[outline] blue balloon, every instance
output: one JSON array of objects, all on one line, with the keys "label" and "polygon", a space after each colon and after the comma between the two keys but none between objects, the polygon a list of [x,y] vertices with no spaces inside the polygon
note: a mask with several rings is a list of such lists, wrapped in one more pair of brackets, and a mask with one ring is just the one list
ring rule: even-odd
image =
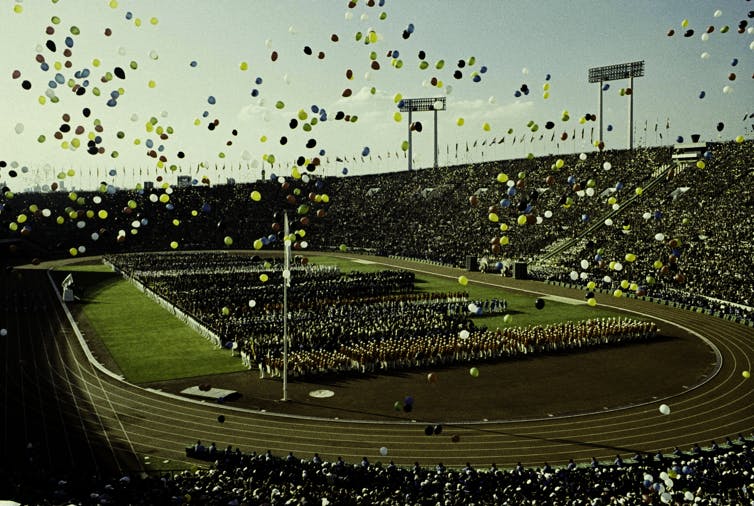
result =
[{"label": "blue balloon", "polygon": [[575,181],[575,176],[571,175],[567,178],[568,184],[575,184],[576,180]]},{"label": "blue balloon", "polygon": [[132,12],[128,11],[127,13],[126,11],[125,17],[127,20],[131,20],[133,16]]},{"label": "blue balloon", "polygon": [[732,63],[731,61],[731,66],[737,66],[738,63],[738,59],[737,58],[733,58]]},{"label": "blue balloon", "polygon": [[64,84],[65,82],[65,77],[60,73],[56,73],[55,77],[55,81],[59,84]]},{"label": "blue balloon", "polygon": [[152,148],[154,144],[152,139],[147,139],[145,143],[147,148]]},{"label": "blue balloon", "polygon": [[209,112],[205,110],[204,112],[203,110],[202,117],[204,117],[205,118],[209,116]]},{"label": "blue balloon", "polygon": [[679,143],[683,143],[684,139],[682,136],[678,136],[676,140],[678,144]]},{"label": "blue balloon", "polygon": [[620,190],[624,188],[624,184],[621,182],[617,182],[616,185],[616,190]]},{"label": "blue balloon", "polygon": [[174,210],[174,205],[172,203],[168,202],[166,205],[166,209],[170,211]]},{"label": "blue balloon", "polygon": [[400,54],[398,50],[393,50],[392,53],[392,57],[395,58],[399,58],[399,54]]},{"label": "blue balloon", "polygon": [[581,218],[582,222],[588,222],[589,220],[589,216],[586,214],[582,214]]},{"label": "blue balloon", "polygon": [[209,96],[208,99],[208,103],[212,105],[214,105],[216,102],[216,100],[214,96]]},{"label": "blue balloon", "polygon": [[193,67],[197,67],[198,63],[197,61],[193,60],[190,62],[190,66]]},{"label": "blue balloon", "polygon": [[663,217],[663,215],[661,211],[657,210],[658,211],[655,211],[653,215],[654,219],[659,220]]},{"label": "blue balloon", "polygon": [[699,95],[699,99],[704,99],[706,95],[706,92],[705,91],[701,91]]},{"label": "blue balloon", "polygon": [[109,175],[111,176],[115,176],[117,175],[117,171],[116,169],[112,169],[109,171]]},{"label": "blue balloon", "polygon": [[551,79],[551,75],[548,73],[546,76],[545,80],[548,81]]},{"label": "blue balloon", "polygon": [[263,83],[263,79],[261,77],[257,77],[255,80],[255,84],[260,85]]},{"label": "blue balloon", "polygon": [[413,23],[409,23],[407,30],[409,33],[413,33],[415,29],[414,25]]},{"label": "blue balloon", "polygon": [[74,42],[72,38],[69,36],[68,35],[65,39],[65,44],[68,48],[72,48],[74,46]]},{"label": "blue balloon", "polygon": [[519,90],[516,90],[514,94],[515,97],[517,98],[521,97],[522,94],[521,93]]},{"label": "blue balloon", "polygon": [[605,91],[609,90],[610,86],[608,83],[605,83],[604,85],[603,83],[602,90]]},{"label": "blue balloon", "polygon": [[319,156],[324,156],[326,152],[325,149],[320,149],[319,154]]},{"label": "blue balloon", "polygon": [[348,173],[348,169],[344,167],[342,170],[342,173],[343,175],[347,175]]},{"label": "blue balloon", "polygon": [[706,160],[710,160],[712,157],[712,153],[709,151],[705,151],[703,155],[703,156]]},{"label": "blue balloon", "polygon": [[486,73],[488,69],[487,66],[482,65],[480,69],[480,73],[482,74]]},{"label": "blue balloon", "polygon": [[207,213],[211,212],[211,208],[210,204],[206,203],[204,203],[201,208],[201,211],[205,213]]},{"label": "blue balloon", "polygon": [[49,69],[49,64],[46,62],[42,62],[44,63],[41,63],[40,67],[42,71],[48,71]]},{"label": "blue balloon", "polygon": [[509,199],[505,198],[500,201],[500,205],[503,207],[508,207],[511,205],[511,201]]},{"label": "blue balloon", "polygon": [[58,84],[55,81],[51,80],[50,82],[49,80],[48,86],[49,88],[54,89],[56,88]]},{"label": "blue balloon", "polygon": [[257,89],[253,89],[251,92],[251,96],[253,97],[257,97],[259,95],[259,91]]},{"label": "blue balloon", "polygon": [[362,151],[362,156],[368,156],[370,152],[370,148],[368,147],[364,147]]},{"label": "blue balloon", "polygon": [[614,129],[613,128],[612,124],[609,124],[607,127],[607,131],[610,132]]},{"label": "blue balloon", "polygon": [[507,194],[512,197],[516,195],[516,188],[513,186],[512,186],[508,189]]},{"label": "blue balloon", "polygon": [[115,100],[111,98],[107,101],[106,105],[110,107],[115,107],[117,104],[116,100]]},{"label": "blue balloon", "polygon": [[476,75],[472,78],[473,82],[479,82],[481,81],[481,77],[480,75]]}]

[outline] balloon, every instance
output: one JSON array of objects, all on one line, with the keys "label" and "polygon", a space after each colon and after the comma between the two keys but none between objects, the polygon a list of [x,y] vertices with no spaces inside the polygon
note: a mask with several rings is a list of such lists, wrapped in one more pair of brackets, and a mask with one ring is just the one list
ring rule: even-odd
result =
[{"label": "balloon", "polygon": [[386,446],[385,448],[384,446],[379,449],[380,455],[385,456],[388,454],[388,450]]},{"label": "balloon", "polygon": [[743,378],[748,379],[750,378],[750,371],[746,370],[742,372],[742,374]]},{"label": "balloon", "polygon": [[436,383],[437,381],[437,375],[434,373],[428,373],[427,377],[427,381],[430,383]]},{"label": "balloon", "polygon": [[587,304],[591,307],[595,307],[597,304],[596,298],[592,297],[587,300]]},{"label": "balloon", "polygon": [[543,299],[539,298],[537,298],[534,304],[536,309],[540,310],[544,308],[545,304],[545,302]]},{"label": "balloon", "polygon": [[261,282],[265,283],[266,282],[270,279],[269,278],[267,274],[263,273],[264,274],[261,274],[259,278]]},{"label": "balloon", "polygon": [[659,408],[660,413],[664,415],[669,415],[671,410],[670,411],[670,407],[666,404],[661,404]]},{"label": "balloon", "polygon": [[459,285],[460,284],[466,286],[468,283],[468,279],[466,276],[462,275],[458,278]]},{"label": "balloon", "polygon": [[479,376],[479,369],[476,367],[472,367],[473,368],[470,368],[469,373],[472,377],[476,377],[475,378]]}]

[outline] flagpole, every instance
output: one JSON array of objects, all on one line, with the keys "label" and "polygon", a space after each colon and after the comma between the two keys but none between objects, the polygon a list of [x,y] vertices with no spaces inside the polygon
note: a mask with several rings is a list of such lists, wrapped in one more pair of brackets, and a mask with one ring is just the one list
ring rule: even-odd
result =
[{"label": "flagpole", "polygon": [[287,382],[288,328],[288,310],[287,291],[290,281],[290,249],[289,226],[287,212],[284,212],[284,264],[282,284],[283,284],[283,388],[282,401],[287,401]]}]

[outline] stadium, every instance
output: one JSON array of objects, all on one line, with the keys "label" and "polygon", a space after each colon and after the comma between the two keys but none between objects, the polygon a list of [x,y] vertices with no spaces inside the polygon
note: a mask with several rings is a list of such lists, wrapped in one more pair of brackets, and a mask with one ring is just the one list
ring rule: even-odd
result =
[{"label": "stadium", "polygon": [[[0,16],[17,18],[42,43],[13,62],[8,80],[19,103],[38,102],[4,146],[0,203],[2,395],[0,504],[746,504],[753,502],[754,395],[750,375],[754,353],[753,144],[746,101],[752,86],[735,76],[751,69],[749,11],[736,1],[710,13],[705,43],[739,29],[720,51],[745,47],[747,56],[724,64],[718,100],[742,100],[715,110],[710,123],[675,126],[640,115],[645,61],[589,68],[589,83],[599,82],[599,110],[571,122],[570,113],[544,105],[562,84],[547,72],[541,99],[528,98],[536,80],[523,71],[510,100],[514,106],[496,117],[499,99],[482,100],[484,115],[475,117],[471,88],[494,78],[494,62],[465,56],[453,65],[420,49],[415,70],[383,79],[386,68],[399,72],[423,27],[397,5],[369,0],[338,5],[338,28],[291,26],[259,44],[265,65],[232,54],[234,74],[208,95],[199,83],[149,99],[174,74],[169,43],[138,58],[131,49],[175,35],[169,11],[147,15],[110,1],[83,14],[70,5],[35,6],[17,1]],[[607,119],[623,114],[603,105],[613,92],[629,103],[627,145]],[[362,94],[383,96],[390,105],[387,122],[362,127],[376,103],[359,108]],[[678,29],[660,33],[663,41],[691,43],[704,19],[678,21]],[[347,89],[335,88],[307,65],[344,65]],[[220,108],[236,83],[248,94],[255,100],[235,115]],[[320,99],[297,95],[296,76],[321,78]],[[217,63],[175,50],[187,75]],[[389,148],[368,141],[391,127],[403,132]],[[204,102],[184,117],[177,96],[189,103],[193,86]],[[528,121],[503,119],[523,103],[533,108]],[[351,68],[360,57],[370,70],[360,85]],[[351,30],[360,51],[337,52]],[[298,73],[286,72],[287,58],[304,62]],[[432,112],[434,136],[417,119]],[[476,120],[482,127],[469,137],[463,126]],[[432,80],[411,73],[435,68]],[[273,75],[284,85],[266,88]],[[430,40],[436,53],[450,49]]]}]

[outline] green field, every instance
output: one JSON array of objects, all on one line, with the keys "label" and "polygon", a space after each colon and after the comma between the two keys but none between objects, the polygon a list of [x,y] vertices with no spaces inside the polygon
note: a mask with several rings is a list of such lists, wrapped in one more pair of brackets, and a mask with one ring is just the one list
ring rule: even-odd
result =
[{"label": "green field", "polygon": [[173,379],[241,371],[245,370],[239,358],[231,357],[228,350],[220,349],[143,294],[129,282],[102,265],[60,269],[65,273],[72,271],[83,314],[127,379],[135,383],[145,383]]},{"label": "green field", "polygon": [[[211,375],[245,370],[239,358],[231,357],[228,350],[218,348],[140,292],[129,282],[103,265],[79,264],[60,268],[57,276],[64,276],[69,272],[73,273],[81,310],[91,327],[107,348],[113,359],[128,380],[135,383],[148,383],[173,379]],[[471,300],[506,299],[513,322],[505,323],[502,315],[473,317],[475,324],[492,328],[512,326],[525,326],[618,315],[615,311],[589,306],[580,301],[574,305],[547,299],[544,309],[539,310],[534,307],[535,295],[522,295],[471,281],[462,287],[455,278],[437,276],[419,273],[417,277],[416,289],[427,292],[468,292]],[[342,271],[378,271],[386,267],[371,263],[359,263],[348,259],[323,256],[311,256],[311,263],[338,265]]]}]

